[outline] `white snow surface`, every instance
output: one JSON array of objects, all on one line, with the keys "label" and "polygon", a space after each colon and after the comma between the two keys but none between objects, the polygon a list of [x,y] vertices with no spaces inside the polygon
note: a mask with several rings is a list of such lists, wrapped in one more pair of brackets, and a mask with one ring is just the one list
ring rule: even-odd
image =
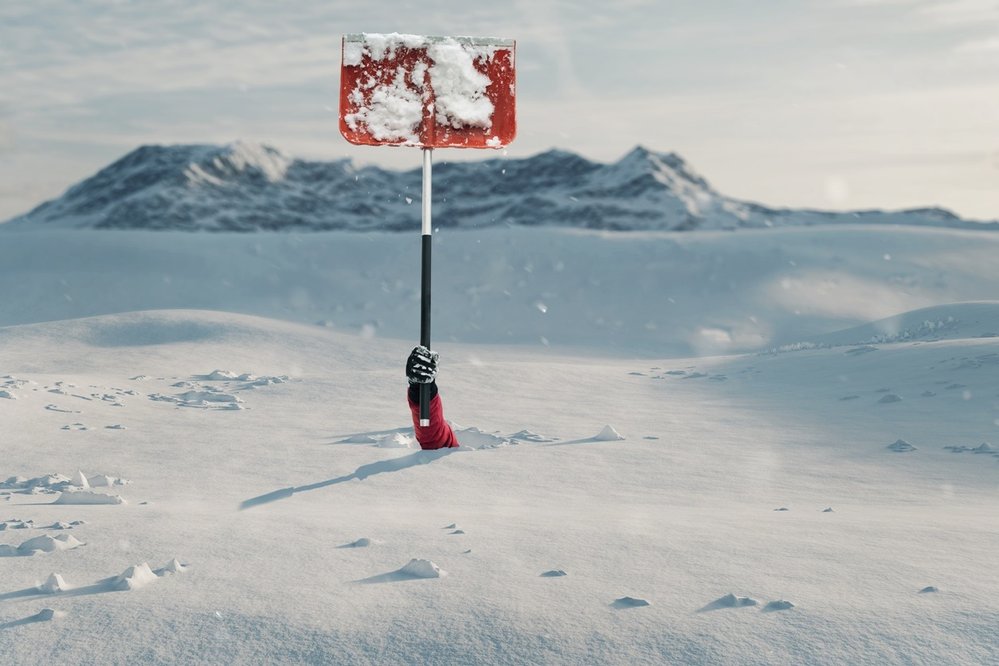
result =
[{"label": "white snow surface", "polygon": [[[585,232],[557,228],[444,231],[434,236],[434,317],[435,343],[449,342],[528,345],[557,351],[589,346],[596,355],[692,356],[742,352],[792,345],[821,345],[828,334],[927,307],[943,308],[902,322],[896,331],[960,315],[957,337],[976,337],[991,330],[987,322],[999,318],[999,233],[884,226],[823,227],[728,232],[642,233]],[[160,309],[221,310],[332,327],[336,331],[399,339],[411,337],[419,315],[419,255],[409,234],[320,232],[305,234],[196,234],[131,231],[56,230],[40,226],[0,232],[0,275],[11,277],[0,282],[0,326]],[[67,321],[66,332],[90,326],[91,343],[102,348],[134,348],[209,339],[226,333],[227,323],[179,322],[148,326],[139,314],[98,325]],[[867,342],[879,334],[873,327],[831,340],[839,344]],[[216,359],[208,359],[198,375],[217,369]],[[87,403],[72,399],[59,407],[80,409]],[[181,392],[160,385],[160,393],[172,397]],[[0,336],[21,336],[17,328],[7,328]],[[11,388],[20,399],[29,387]],[[37,262],[39,256],[59,257],[58,261]]]},{"label": "white snow surface", "polygon": [[360,80],[357,88],[350,93],[350,98],[358,107],[358,111],[344,115],[344,120],[352,130],[364,129],[379,141],[403,141],[411,143],[418,143],[417,130],[423,118],[423,94],[407,81],[407,72],[400,66],[390,83],[378,84],[373,80]]},{"label": "white snow surface", "polygon": [[[947,230],[818,228],[741,233],[595,234],[540,230],[444,233],[438,239],[434,349],[441,353],[440,389],[446,415],[488,444],[442,451],[384,448],[378,443],[412,435],[402,367],[418,325],[413,247],[392,235],[229,236],[65,231],[7,233],[0,248],[0,372],[17,400],[0,400],[0,521],[0,654],[7,663],[422,663],[685,664],[997,663],[999,460],[993,445],[999,440],[999,338],[989,336],[999,281],[995,240],[987,233]],[[127,505],[51,504],[76,470],[130,482]],[[243,400],[244,410],[186,409],[151,397],[213,387]],[[902,331],[949,318],[958,323],[918,336],[855,329],[891,317]],[[48,527],[62,522],[87,546],[60,550]],[[187,574],[160,577],[143,562],[167,562],[181,552]],[[412,560],[431,563],[447,577],[421,580],[399,569]],[[75,587],[50,596],[36,587],[55,570]],[[18,546],[51,534],[53,551],[27,556]],[[604,442],[592,438],[608,422],[629,438]],[[64,616],[59,623],[38,622],[43,603]],[[288,377],[287,381],[243,389],[259,377]],[[344,548],[363,535],[378,547]],[[900,439],[914,449],[897,453],[887,447]],[[135,594],[115,590],[156,581]],[[87,430],[61,430],[71,420]]]},{"label": "white snow surface", "polygon": [[429,69],[431,87],[435,95],[435,116],[438,124],[455,128],[474,127],[489,130],[492,126],[493,104],[486,94],[486,89],[493,81],[476,67],[476,61],[491,60],[495,48],[462,44],[452,38],[429,44],[427,53],[433,64]]}]

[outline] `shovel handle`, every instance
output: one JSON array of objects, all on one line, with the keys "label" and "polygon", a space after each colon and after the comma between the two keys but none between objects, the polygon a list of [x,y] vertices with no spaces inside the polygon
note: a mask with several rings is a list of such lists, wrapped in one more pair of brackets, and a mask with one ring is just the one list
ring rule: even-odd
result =
[{"label": "shovel handle", "polygon": [[[431,161],[432,149],[424,148],[423,153],[422,243],[421,308],[421,323],[420,344],[430,350],[431,326],[431,263],[432,241],[431,208]],[[428,384],[420,384],[420,426],[430,426],[430,388]]]}]

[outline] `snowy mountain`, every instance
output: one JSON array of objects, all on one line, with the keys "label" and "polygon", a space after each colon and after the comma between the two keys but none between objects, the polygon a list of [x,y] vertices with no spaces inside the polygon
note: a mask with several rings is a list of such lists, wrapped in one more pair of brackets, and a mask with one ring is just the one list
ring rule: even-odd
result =
[{"label": "snowy mountain", "polygon": [[[418,228],[421,170],[399,172],[372,166],[357,167],[349,160],[322,162],[293,159],[268,146],[239,142],[224,146],[192,145],[140,147],[56,198],[9,222],[8,226],[41,225],[75,228],[232,231],[286,230],[375,230],[398,231]],[[476,162],[438,163],[434,171],[434,225],[453,228],[481,228],[493,226],[560,226],[608,230],[668,230],[727,229],[850,223],[919,225],[982,229],[999,227],[966,221],[941,208],[924,208],[893,212],[875,211],[835,212],[770,208],[720,195],[676,153],[657,153],[638,146],[614,164],[601,164],[568,152],[554,150],[524,159],[492,159]]]}]

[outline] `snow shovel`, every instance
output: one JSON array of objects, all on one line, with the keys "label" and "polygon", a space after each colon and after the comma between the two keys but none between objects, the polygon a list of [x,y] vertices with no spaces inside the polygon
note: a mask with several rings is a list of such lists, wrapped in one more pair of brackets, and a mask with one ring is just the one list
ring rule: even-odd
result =
[{"label": "snow shovel", "polygon": [[[434,148],[501,148],[513,141],[516,131],[515,104],[515,41],[506,39],[471,37],[438,37],[398,34],[348,34],[343,38],[340,101],[340,133],[350,142],[358,145],[419,147],[423,154],[422,209],[422,259],[420,344],[430,349],[431,318],[432,180],[432,152]],[[429,385],[420,386],[420,426],[429,426]]]}]

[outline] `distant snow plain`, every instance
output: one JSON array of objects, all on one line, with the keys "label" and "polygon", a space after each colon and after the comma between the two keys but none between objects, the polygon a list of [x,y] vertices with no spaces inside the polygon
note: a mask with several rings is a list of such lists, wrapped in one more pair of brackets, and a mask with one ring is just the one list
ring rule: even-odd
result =
[{"label": "distant snow plain", "polygon": [[[860,226],[675,233],[584,232],[546,228],[444,231],[435,240],[434,346],[442,356],[441,393],[465,447],[451,452],[414,450],[401,366],[418,333],[418,242],[415,233],[197,234],[0,228],[0,545],[0,653],[8,663],[336,663],[919,664],[999,662],[995,628],[999,620],[999,456],[999,234],[945,229]],[[79,493],[120,497],[123,503],[74,503]]]}]

